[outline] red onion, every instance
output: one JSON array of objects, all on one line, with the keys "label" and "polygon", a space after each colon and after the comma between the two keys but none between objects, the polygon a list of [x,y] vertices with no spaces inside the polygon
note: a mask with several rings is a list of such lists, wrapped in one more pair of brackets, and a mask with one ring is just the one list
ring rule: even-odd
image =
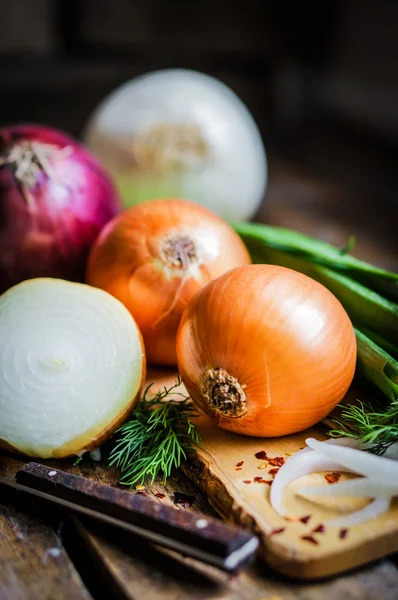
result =
[{"label": "red onion", "polygon": [[120,209],[119,200],[108,176],[94,157],[79,143],[60,131],[38,125],[19,125],[0,130],[0,292],[23,280],[42,276],[63,278],[78,281],[83,280],[87,255],[94,240],[101,229]]}]

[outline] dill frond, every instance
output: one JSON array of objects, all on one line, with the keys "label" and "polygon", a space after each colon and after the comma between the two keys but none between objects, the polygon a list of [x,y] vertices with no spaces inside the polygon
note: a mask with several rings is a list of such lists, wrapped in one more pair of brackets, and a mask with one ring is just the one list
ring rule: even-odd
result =
[{"label": "dill frond", "polygon": [[[178,468],[194,445],[201,445],[199,432],[190,419],[199,414],[188,396],[174,391],[182,383],[179,377],[175,384],[169,388],[165,387],[150,398],[150,390],[153,384],[147,387],[130,420],[123,424],[117,431],[117,440],[109,458],[109,465],[119,467],[122,472],[120,483],[131,487],[137,484],[142,484],[148,479],[154,480],[160,474],[165,481],[170,475],[173,468]],[[177,395],[182,399],[174,399]]]}]

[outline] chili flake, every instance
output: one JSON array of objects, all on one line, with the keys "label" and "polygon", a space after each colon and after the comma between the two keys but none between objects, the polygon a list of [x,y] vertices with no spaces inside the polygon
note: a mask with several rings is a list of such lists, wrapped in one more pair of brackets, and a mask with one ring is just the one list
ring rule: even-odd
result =
[{"label": "chili flake", "polygon": [[243,483],[248,484],[252,483],[251,482],[251,480],[243,480]]},{"label": "chili flake", "polygon": [[320,544],[319,543],[319,541],[312,536],[308,535],[303,535],[305,536],[301,536],[301,540],[302,539],[316,545]]},{"label": "chili flake", "polygon": [[309,521],[311,517],[311,515],[307,515],[302,517],[298,520],[304,524],[307,524]]},{"label": "chili flake", "polygon": [[235,467],[236,472],[237,471],[241,471],[243,469],[240,467]]},{"label": "chili flake", "polygon": [[346,538],[348,533],[348,529],[341,529],[339,533],[339,538],[342,539]]},{"label": "chili flake", "polygon": [[341,473],[339,472],[331,472],[333,473],[329,473],[324,476],[326,480],[329,484],[337,483],[339,480],[341,476]]},{"label": "chili flake", "polygon": [[285,459],[281,456],[277,456],[279,457],[269,458],[268,460],[270,465],[277,467],[281,467],[285,462]]},{"label": "chili flake", "polygon": [[314,534],[315,533],[325,533],[326,529],[326,528],[323,524],[319,524],[317,527],[312,530]]},{"label": "chili flake", "polygon": [[271,475],[275,476],[279,470],[279,467],[276,467],[271,469],[267,472]]},{"label": "chili flake", "polygon": [[244,463],[243,459],[242,461],[239,461],[236,465],[237,468],[242,466]]},{"label": "chili flake", "polygon": [[285,531],[285,527],[280,527],[282,528],[276,528],[271,531],[270,535],[273,536],[271,535],[276,535],[281,533]]},{"label": "chili flake", "polygon": [[260,460],[268,460],[268,458],[267,453],[263,450],[256,453],[255,452],[255,457]]},{"label": "chili flake", "polygon": [[155,496],[161,499],[165,498],[165,494],[161,493],[156,493]]}]

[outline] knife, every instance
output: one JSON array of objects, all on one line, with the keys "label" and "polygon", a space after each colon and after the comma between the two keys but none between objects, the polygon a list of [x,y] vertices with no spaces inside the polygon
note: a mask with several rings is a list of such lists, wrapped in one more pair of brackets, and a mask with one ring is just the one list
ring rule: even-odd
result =
[{"label": "knife", "polygon": [[0,489],[20,498],[29,496],[45,504],[55,506],[60,510],[69,512],[134,534],[150,542],[176,551],[229,572],[237,572],[254,556],[259,544],[258,538],[245,530],[199,513],[192,513],[164,505],[149,498],[56,469],[51,468],[31,461],[16,473],[16,481],[0,476]]}]

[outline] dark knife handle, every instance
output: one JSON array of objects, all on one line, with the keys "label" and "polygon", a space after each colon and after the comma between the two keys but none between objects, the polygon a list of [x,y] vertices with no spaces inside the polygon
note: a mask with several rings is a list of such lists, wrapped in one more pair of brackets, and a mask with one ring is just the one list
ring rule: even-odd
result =
[{"label": "dark knife handle", "polygon": [[[133,525],[140,530],[135,532],[161,545],[173,547],[188,555],[195,557],[219,566],[224,569],[234,571],[254,554],[258,545],[258,540],[251,534],[240,528],[206,516],[176,509],[154,501],[144,496],[107,485],[33,462],[30,462],[17,472],[16,479],[19,484],[93,510]],[[167,544],[167,540],[172,540],[173,544]]]}]

